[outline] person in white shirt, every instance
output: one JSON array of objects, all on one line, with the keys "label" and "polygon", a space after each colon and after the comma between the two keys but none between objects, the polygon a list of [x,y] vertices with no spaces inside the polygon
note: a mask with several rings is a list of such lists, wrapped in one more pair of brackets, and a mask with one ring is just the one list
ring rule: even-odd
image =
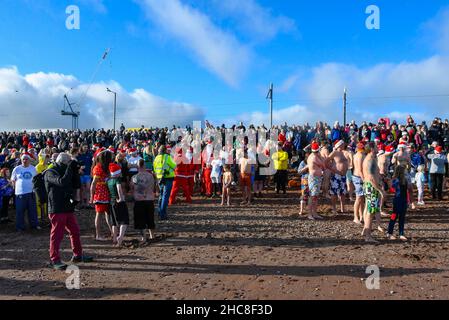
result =
[{"label": "person in white shirt", "polygon": [[425,175],[424,173],[425,167],[426,166],[422,165],[418,167],[418,171],[415,176],[415,182],[417,186],[418,192],[418,205],[425,205],[424,200],[424,193]]},{"label": "person in white shirt", "polygon": [[129,176],[132,177],[139,172],[139,162],[142,158],[138,155],[138,153],[137,149],[134,149],[134,148],[130,150],[130,156],[128,159]]},{"label": "person in white shirt", "polygon": [[21,164],[14,169],[11,176],[11,180],[14,186],[16,199],[16,231],[25,231],[25,225],[24,216],[25,210],[27,210],[29,223],[32,229],[36,230],[40,230],[37,213],[36,199],[33,190],[33,185],[32,180],[37,174],[36,168],[30,164],[31,156],[25,153],[21,157]]},{"label": "person in white shirt", "polygon": [[211,177],[212,182],[213,186],[213,197],[217,197],[218,194],[221,190],[221,185],[223,164],[223,160],[221,159],[214,159],[211,163],[212,168]]}]

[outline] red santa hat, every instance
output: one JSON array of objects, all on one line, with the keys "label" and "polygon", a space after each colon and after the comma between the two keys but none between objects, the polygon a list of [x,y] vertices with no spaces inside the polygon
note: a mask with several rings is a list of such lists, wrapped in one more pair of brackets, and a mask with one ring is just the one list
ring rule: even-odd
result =
[{"label": "red santa hat", "polygon": [[107,150],[104,148],[100,148],[96,150],[94,154],[94,158],[96,158],[102,153]]},{"label": "red santa hat", "polygon": [[315,142],[316,143],[312,143],[311,148],[313,153],[319,152],[320,148],[319,144]]},{"label": "red santa hat", "polygon": [[137,149],[135,148],[131,148],[128,150],[129,154],[132,154],[137,153]]},{"label": "red santa hat", "polygon": [[111,146],[108,148],[109,151],[115,154],[116,153],[116,149]]},{"label": "red santa hat", "polygon": [[109,170],[110,172],[112,177],[113,177],[117,176],[121,174],[121,167],[117,164],[115,163],[111,163],[109,166]]},{"label": "red santa hat", "polygon": [[403,142],[401,142],[398,146],[399,149],[405,149],[407,146],[407,144]]},{"label": "red santa hat", "polygon": [[23,153],[21,156],[21,160],[26,159],[31,159],[33,158],[31,154],[27,152]]},{"label": "red santa hat", "polygon": [[378,146],[378,151],[377,156],[379,156],[385,154],[385,151],[383,147],[382,146]]},{"label": "red santa hat", "polygon": [[395,150],[393,146],[387,146],[385,149],[385,153],[386,155],[390,155],[394,153]]},{"label": "red santa hat", "polygon": [[443,148],[441,146],[437,146],[435,149],[435,153],[440,154],[443,152]]},{"label": "red santa hat", "polygon": [[344,141],[342,140],[337,140],[336,142],[335,140],[334,147],[336,149],[337,149],[343,145],[344,143]]}]

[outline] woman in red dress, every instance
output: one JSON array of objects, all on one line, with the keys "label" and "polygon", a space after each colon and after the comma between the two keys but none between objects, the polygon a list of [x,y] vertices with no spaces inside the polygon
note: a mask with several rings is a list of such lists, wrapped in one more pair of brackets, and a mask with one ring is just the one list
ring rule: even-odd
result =
[{"label": "woman in red dress", "polygon": [[108,240],[101,236],[100,218],[104,214],[106,222],[112,235],[112,227],[109,220],[109,210],[110,196],[107,181],[109,177],[108,170],[109,165],[112,161],[112,153],[107,150],[99,150],[98,154],[94,158],[95,164],[92,170],[93,181],[91,185],[91,197],[90,202],[95,205],[96,216],[95,218],[96,240],[99,241],[103,241]]}]

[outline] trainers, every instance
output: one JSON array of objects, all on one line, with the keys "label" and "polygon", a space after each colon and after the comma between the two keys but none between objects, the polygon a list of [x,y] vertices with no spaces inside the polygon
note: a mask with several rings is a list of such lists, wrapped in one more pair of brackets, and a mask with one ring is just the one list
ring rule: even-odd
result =
[{"label": "trainers", "polygon": [[93,262],[93,258],[88,256],[84,256],[84,255],[80,257],[72,257],[71,262],[76,263],[88,263]]},{"label": "trainers", "polygon": [[55,270],[62,271],[66,270],[67,269],[67,265],[63,263],[60,261],[56,262],[52,262],[50,263],[50,267]]}]

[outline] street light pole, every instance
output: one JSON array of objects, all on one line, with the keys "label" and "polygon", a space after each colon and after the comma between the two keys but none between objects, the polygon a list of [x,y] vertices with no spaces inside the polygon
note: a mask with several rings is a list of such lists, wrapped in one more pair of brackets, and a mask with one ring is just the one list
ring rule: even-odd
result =
[{"label": "street light pole", "polygon": [[343,103],[344,123],[344,127],[346,127],[347,121],[347,91],[346,87],[344,88]]},{"label": "street light pole", "polygon": [[113,129],[115,132],[116,128],[116,114],[117,98],[117,93],[113,91],[108,88],[107,87],[107,91],[114,94],[114,104],[113,121]]}]

